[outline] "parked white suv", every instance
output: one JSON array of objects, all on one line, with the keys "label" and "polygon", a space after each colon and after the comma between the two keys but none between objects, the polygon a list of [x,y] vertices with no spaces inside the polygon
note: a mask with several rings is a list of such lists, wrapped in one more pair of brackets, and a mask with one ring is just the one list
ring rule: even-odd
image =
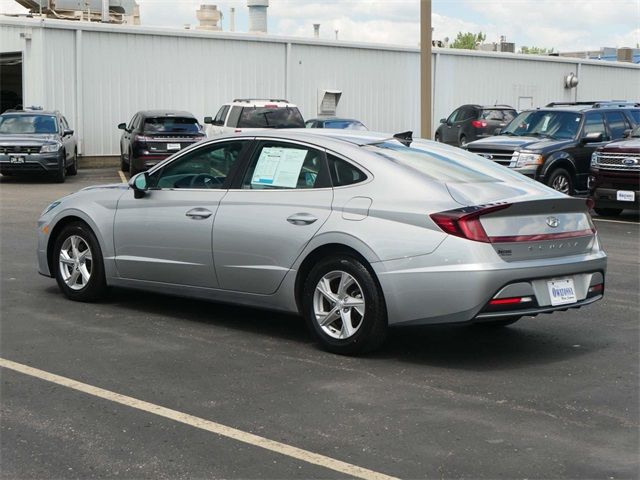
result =
[{"label": "parked white suv", "polygon": [[234,99],[232,102],[225,104],[220,108],[215,117],[205,117],[206,131],[207,136],[210,137],[224,133],[235,132],[267,128],[304,128],[304,121],[297,106],[290,103],[286,100],[280,99]]}]

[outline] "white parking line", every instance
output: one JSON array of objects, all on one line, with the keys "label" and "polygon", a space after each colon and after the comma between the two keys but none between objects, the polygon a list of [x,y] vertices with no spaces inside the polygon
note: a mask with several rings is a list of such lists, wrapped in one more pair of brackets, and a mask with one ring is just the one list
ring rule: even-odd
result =
[{"label": "white parking line", "polygon": [[595,221],[613,223],[629,224],[634,225],[639,225],[638,222],[623,221],[619,220],[602,219],[598,218],[597,218],[592,219]]},{"label": "white parking line", "polygon": [[311,464],[316,465],[354,477],[367,480],[398,480],[393,477],[325,456],[246,432],[211,421],[164,407],[67,378],[5,359],[0,358],[0,366],[20,373],[88,394],[178,422],[277,453]]},{"label": "white parking line", "polygon": [[118,173],[121,179],[122,183],[127,183],[127,179],[125,175],[122,170],[118,170]]}]

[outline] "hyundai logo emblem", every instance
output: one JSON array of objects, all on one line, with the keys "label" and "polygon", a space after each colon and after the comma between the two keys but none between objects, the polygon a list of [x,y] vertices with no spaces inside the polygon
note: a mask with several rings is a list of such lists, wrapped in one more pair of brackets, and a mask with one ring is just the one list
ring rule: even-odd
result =
[{"label": "hyundai logo emblem", "polygon": [[557,217],[551,216],[549,217],[547,217],[546,222],[549,227],[556,228],[559,226],[559,221]]},{"label": "hyundai logo emblem", "polygon": [[639,159],[628,157],[622,159],[622,164],[626,166],[631,166],[636,165],[639,163],[638,160]]},{"label": "hyundai logo emblem", "polygon": [[479,153],[479,155],[487,159],[491,160],[493,159],[493,155],[492,154],[484,153]]}]

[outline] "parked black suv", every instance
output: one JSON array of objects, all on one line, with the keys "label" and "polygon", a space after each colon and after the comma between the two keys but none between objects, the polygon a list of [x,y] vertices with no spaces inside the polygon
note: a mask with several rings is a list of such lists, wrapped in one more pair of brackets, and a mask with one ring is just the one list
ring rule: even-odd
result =
[{"label": "parked black suv", "polygon": [[479,140],[468,144],[467,150],[502,164],[550,186],[555,189],[569,195],[586,193],[592,154],[597,148],[613,140],[623,138],[626,130],[633,128],[640,123],[640,104],[621,101],[553,103],[543,108],[522,112],[508,126],[501,130],[499,135]]},{"label": "parked black suv", "polygon": [[440,120],[441,124],[436,131],[434,140],[457,146],[464,146],[468,143],[489,136],[494,135],[497,129],[504,127],[517,115],[516,110],[512,107],[505,105],[484,106],[478,105],[463,105],[450,114],[449,118]]},{"label": "parked black suv", "polygon": [[64,182],[67,175],[76,175],[78,166],[77,153],[77,140],[65,117],[56,111],[44,111],[38,108],[33,107],[25,110],[7,110],[0,117],[0,173],[5,176],[23,174],[45,174],[52,175],[57,182]]},{"label": "parked black suv", "polygon": [[122,123],[117,126],[123,131],[120,142],[121,171],[130,171],[131,176],[149,168],[180,150],[196,142],[203,140],[205,136],[201,126],[191,113],[183,111],[151,110],[137,112],[128,124]]},{"label": "parked black suv", "polygon": [[594,201],[594,210],[601,215],[618,215],[625,209],[640,210],[640,126],[629,134],[629,138],[611,143],[599,148],[593,153],[591,161],[590,194]]}]

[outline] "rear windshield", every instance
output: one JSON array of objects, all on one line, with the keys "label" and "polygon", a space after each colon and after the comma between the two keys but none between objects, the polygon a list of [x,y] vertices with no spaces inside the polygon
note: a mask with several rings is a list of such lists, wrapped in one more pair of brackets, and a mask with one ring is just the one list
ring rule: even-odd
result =
[{"label": "rear windshield", "polygon": [[2,115],[0,118],[0,134],[53,134],[57,133],[57,124],[55,116],[47,115]]},{"label": "rear windshield", "polygon": [[200,133],[200,128],[196,118],[182,117],[151,117],[145,119],[143,131],[150,133],[176,133],[180,132],[189,133]]},{"label": "rear windshield", "polygon": [[348,120],[329,120],[324,122],[324,127],[331,129],[340,129],[361,130],[368,130],[362,123],[358,121]]},{"label": "rear windshield", "polygon": [[486,109],[481,112],[481,119],[488,120],[493,120],[503,122],[510,122],[517,114],[515,110]]},{"label": "rear windshield", "polygon": [[434,180],[445,183],[471,183],[504,181],[502,182],[525,181],[526,177],[505,167],[461,149],[430,143],[413,142],[409,148],[394,140],[368,146],[364,148],[393,162],[412,169]]},{"label": "rear windshield", "polygon": [[303,119],[299,111],[296,107],[243,107],[237,126],[239,128],[305,128]]}]

